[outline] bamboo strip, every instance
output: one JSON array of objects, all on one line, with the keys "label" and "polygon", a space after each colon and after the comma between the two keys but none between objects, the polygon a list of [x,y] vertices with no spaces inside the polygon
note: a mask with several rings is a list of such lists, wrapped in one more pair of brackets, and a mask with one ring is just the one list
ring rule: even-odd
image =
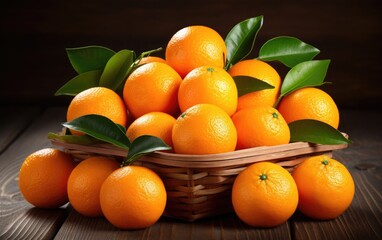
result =
[{"label": "bamboo strip", "polygon": [[[158,152],[153,153],[147,156],[142,157],[141,161],[148,162],[177,167],[196,168],[204,168],[209,166],[228,166],[236,165],[236,162],[227,160],[232,160],[245,159],[249,161],[261,161],[292,156],[304,153],[308,153],[324,151],[329,151],[346,148],[348,144],[332,145],[322,145],[299,142],[287,144],[267,147],[259,147],[248,149],[240,150],[232,152],[219,154],[197,155],[175,154],[174,153]],[[74,151],[80,151],[93,153],[97,154],[119,156],[123,157],[127,155],[127,150],[115,147],[114,145],[100,144],[93,146],[88,146],[66,143],[59,140],[53,139],[51,144],[58,146]]]},{"label": "bamboo strip", "polygon": [[285,150],[277,152],[262,155],[258,155],[243,157],[242,158],[239,152],[237,158],[220,160],[220,161],[207,160],[203,162],[196,161],[196,162],[187,161],[183,161],[183,159],[173,160],[161,158],[157,158],[157,153],[154,155],[152,154],[141,157],[141,161],[146,162],[155,163],[168,166],[188,168],[198,168],[221,167],[226,167],[238,165],[244,165],[261,161],[266,161],[278,159],[282,159],[298,155],[316,153],[331,151],[348,147],[345,143],[340,145],[318,145],[313,147],[309,147],[290,150]]}]

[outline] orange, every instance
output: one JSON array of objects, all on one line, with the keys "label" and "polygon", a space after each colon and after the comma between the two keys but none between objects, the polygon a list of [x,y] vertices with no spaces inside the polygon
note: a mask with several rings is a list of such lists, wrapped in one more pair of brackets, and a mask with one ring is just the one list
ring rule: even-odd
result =
[{"label": "orange", "polygon": [[[117,93],[110,89],[103,87],[94,87],[83,91],[77,94],[72,100],[69,105],[67,112],[67,121],[70,121],[74,119],[85,115],[92,114],[96,114],[101,115],[108,118],[114,122],[123,126],[126,126],[128,116],[127,115],[126,108],[122,99]],[[72,131],[72,134],[83,135],[77,131]]]},{"label": "orange", "polygon": [[172,116],[168,114],[161,112],[151,112],[146,114],[145,114],[135,120],[128,128],[126,133],[130,141],[134,141],[138,137],[144,135],[148,135],[155,136],[162,139],[166,144],[172,147],[172,129],[176,119]]},{"label": "orange", "polygon": [[159,62],[166,63],[166,62],[163,58],[154,56],[148,56],[143,58],[142,58],[139,63],[139,65],[141,65],[152,62]]},{"label": "orange", "polygon": [[192,70],[198,67],[204,66],[206,65],[223,68],[225,64],[227,51],[224,40],[215,30],[205,26],[189,26],[180,30],[173,35],[167,45],[165,53],[166,62],[176,70],[180,75],[183,78]]},{"label": "orange", "polygon": [[216,105],[226,111],[230,116],[236,111],[238,94],[236,84],[232,78],[224,69],[208,66],[202,66],[191,71],[183,80],[179,88],[178,97],[179,105],[182,112],[196,104],[203,103],[208,103]]},{"label": "orange", "polygon": [[124,86],[123,93],[124,100],[128,109],[134,118],[137,118],[149,112],[164,112],[174,116],[179,110],[177,96],[179,87],[182,80],[178,73],[167,64],[158,62],[151,62],[143,65],[132,72],[127,79]]},{"label": "orange", "polygon": [[114,171],[104,182],[101,188],[100,197],[101,207],[105,217],[110,223],[119,228],[126,229],[140,229],[148,227],[155,223],[161,216],[165,208],[167,196],[166,190],[162,181],[156,173],[147,168],[139,166],[125,166]]},{"label": "orange", "polygon": [[261,106],[257,107],[251,108],[246,108],[239,111],[232,116],[233,121],[237,130],[238,137],[237,144],[237,149],[241,149],[254,147],[261,146],[270,146],[284,144],[288,144],[290,140],[290,131],[288,126],[282,115],[274,108],[265,106]]},{"label": "orange", "polygon": [[298,120],[305,119],[313,119],[321,121],[326,123],[337,129],[339,124],[339,111],[334,101],[329,94],[318,88],[309,87],[297,90],[286,96],[281,100],[278,109],[288,123]]},{"label": "orange", "polygon": [[273,227],[281,224],[287,221],[293,214],[297,208],[298,200],[298,192],[296,184],[289,172],[282,167],[274,163],[266,162],[259,162],[251,165],[238,174],[234,182],[232,189],[232,202],[235,212],[240,219],[249,225],[256,227]]},{"label": "orange", "polygon": [[266,89],[246,94],[239,97],[237,111],[238,111],[244,108],[260,106],[273,106],[278,98],[281,84],[281,78],[276,70],[272,66],[265,62],[254,59],[249,60],[243,60],[237,63],[231,67],[228,71],[231,76],[249,76],[263,81],[273,86],[273,89]]},{"label": "orange", "polygon": [[116,161],[102,156],[97,156],[95,157],[91,157],[79,163],[74,169],[70,175],[68,182],[67,188],[69,200],[74,209],[82,215],[92,217],[98,217],[103,216],[100,204],[99,194],[103,182],[112,172],[118,168],[120,164]]},{"label": "orange", "polygon": [[292,175],[297,185],[299,193],[299,202],[298,209],[306,216],[316,219],[326,220],[335,218],[344,212],[350,205],[354,197],[355,189],[353,178],[345,166],[339,162],[324,155],[311,157],[306,159],[294,170]]},{"label": "orange", "polygon": [[229,115],[223,109],[211,104],[197,104],[185,111],[176,121],[173,128],[172,137],[174,149],[175,153],[190,154],[207,154],[220,153],[234,151],[237,139],[237,135],[235,127]]},{"label": "orange", "polygon": [[19,172],[19,187],[22,194],[27,201],[36,207],[45,208],[56,208],[68,203],[67,186],[67,182],[70,174],[74,168],[75,164],[70,155],[56,149],[50,148],[46,148],[37,151],[27,156],[22,165]]}]

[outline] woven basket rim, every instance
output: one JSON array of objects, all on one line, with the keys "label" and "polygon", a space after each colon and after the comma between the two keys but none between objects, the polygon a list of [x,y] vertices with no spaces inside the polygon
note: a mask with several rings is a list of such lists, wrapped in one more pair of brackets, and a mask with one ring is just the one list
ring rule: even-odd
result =
[{"label": "woven basket rim", "polygon": [[[223,153],[198,155],[190,154],[180,154],[168,152],[157,151],[141,157],[140,161],[147,162],[158,163],[173,167],[197,168],[222,167],[227,167],[240,165],[244,165],[250,163],[262,161],[268,161],[278,159],[292,158],[297,155],[325,152],[346,148],[348,144],[327,145],[304,142],[296,142],[274,146],[263,146]],[[126,157],[128,150],[120,148],[108,143],[102,143],[90,145],[83,145],[70,143],[57,139],[51,139],[51,143],[54,145],[59,146],[71,151],[79,151],[91,153],[109,155],[121,157]],[[348,137],[347,133],[343,133],[344,137]]]}]

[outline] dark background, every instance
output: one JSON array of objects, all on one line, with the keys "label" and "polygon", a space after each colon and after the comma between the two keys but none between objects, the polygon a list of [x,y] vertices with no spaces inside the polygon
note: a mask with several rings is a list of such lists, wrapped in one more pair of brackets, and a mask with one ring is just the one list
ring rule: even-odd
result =
[{"label": "dark background", "polygon": [[[335,1],[331,0],[309,1],[304,0],[294,1],[246,0],[224,1],[97,1],[27,1],[1,1],[1,73],[0,104],[36,104],[46,106],[67,104],[70,98],[65,96],[54,97],[54,92],[75,75],[66,56],[65,48],[92,45],[102,45],[117,51],[123,49],[131,49],[138,53],[159,47],[165,48],[168,41],[176,31],[186,26],[199,24],[211,27],[218,31],[224,39],[230,29],[238,22],[254,16],[264,15],[264,24],[258,35],[253,57],[257,56],[259,47],[270,38],[283,35],[294,36],[320,49],[321,53],[315,59],[332,59],[326,79],[333,84],[322,87],[334,98],[340,108],[381,108],[382,104],[381,81],[381,62],[380,57],[382,53],[381,40],[382,18],[379,0]],[[164,56],[164,50],[159,55]]]}]

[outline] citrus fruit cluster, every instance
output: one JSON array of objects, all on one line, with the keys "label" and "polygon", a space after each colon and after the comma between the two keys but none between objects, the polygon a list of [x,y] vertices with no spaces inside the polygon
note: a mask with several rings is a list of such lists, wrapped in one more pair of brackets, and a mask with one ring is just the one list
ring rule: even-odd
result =
[{"label": "citrus fruit cluster", "polygon": [[[22,164],[19,175],[19,188],[25,199],[30,203],[39,208],[57,208],[69,202],[75,210],[84,216],[91,217],[104,217],[115,226],[122,229],[139,229],[148,227],[155,223],[163,214],[166,204],[167,196],[165,187],[159,176],[150,169],[139,166],[128,166],[120,167],[120,162],[106,157],[89,157],[78,164],[74,162],[71,156],[57,149],[47,148],[35,152],[29,155]],[[243,222],[255,227],[274,227],[287,221],[298,209],[305,215],[313,219],[326,220],[335,218],[342,214],[350,205],[354,196],[355,189],[352,177],[344,165],[339,162],[324,155],[308,158],[293,171],[292,175],[285,169],[279,165],[269,162],[261,162],[250,165],[237,176],[232,186],[232,204],[237,215]]]},{"label": "citrus fruit cluster", "polygon": [[[165,58],[150,56],[156,50],[143,53],[137,57],[133,51],[123,50],[116,53],[110,49],[94,46],[67,50],[69,58],[78,75],[58,90],[56,94],[73,96],[67,110],[67,122],[63,125],[69,129],[63,136],[51,136],[73,143],[104,141],[129,150],[123,163],[103,157],[92,157],[75,165],[69,154],[53,149],[45,149],[30,155],[24,162],[20,171],[20,189],[27,201],[38,207],[57,207],[69,201],[75,210],[86,216],[94,217],[103,215],[114,225],[120,228],[134,229],[147,227],[156,222],[163,213],[166,203],[166,192],[162,181],[152,170],[137,166],[126,166],[144,154],[159,150],[171,151],[177,154],[216,154],[260,146],[269,146],[304,140],[294,136],[294,129],[298,129],[299,121],[310,130],[310,142],[325,140],[330,143],[347,142],[338,130],[339,118],[338,108],[331,97],[317,86],[322,86],[329,60],[312,60],[319,50],[297,39],[289,37],[274,38],[262,46],[258,59],[245,59],[252,49],[255,38],[262,25],[262,16],[242,21],[232,29],[225,40],[214,30],[205,26],[188,26],[175,33],[170,39],[165,49]],[[327,190],[329,195],[334,183],[331,179],[326,182],[327,188],[320,193],[314,192],[313,185],[304,185],[302,180],[311,172],[316,186],[320,183],[320,179],[333,173],[318,174],[336,165],[335,161],[326,159],[315,167],[301,167],[294,176],[295,180],[282,168],[270,163],[257,164],[246,169],[238,176],[233,187],[232,198],[234,209],[242,220],[253,226],[275,226],[289,218],[296,208],[299,199],[302,211],[313,217],[317,216],[309,205],[318,206],[321,202],[314,202]],[[279,60],[291,69],[283,79],[267,61]],[[343,190],[350,193],[340,204],[341,208],[329,216],[334,218],[347,208],[352,198],[351,190]],[[325,202],[320,211],[325,213],[328,206]],[[345,186],[354,190],[349,179]],[[288,48],[287,54],[280,46]],[[314,132],[318,125],[321,132]],[[336,168],[335,172],[347,172]]]},{"label": "citrus fruit cluster", "polygon": [[[339,125],[339,112],[335,102],[329,95],[318,87],[323,84],[330,60],[313,60],[320,50],[293,37],[277,37],[266,42],[260,49],[259,56],[253,59],[246,58],[251,53],[256,36],[262,25],[264,19],[260,16],[243,21],[234,26],[225,39],[215,30],[206,26],[190,26],[182,28],[170,37],[165,49],[164,58],[152,55],[160,49],[145,52],[137,57],[134,52],[126,49],[116,52],[104,47],[95,46],[67,49],[69,60],[78,74],[57,91],[56,95],[73,95],[67,111],[67,122],[64,126],[70,129],[70,134],[77,136],[87,135],[98,140],[105,141],[130,150],[135,147],[134,141],[143,142],[141,136],[151,136],[161,140],[177,154],[211,154],[228,152],[247,148],[285,144],[296,141],[307,141],[317,143],[331,144],[348,141],[337,129]],[[275,68],[271,66],[271,61],[279,61],[291,70],[282,78]],[[166,145],[156,146],[145,143],[154,148],[140,153],[166,149]],[[65,136],[65,140],[74,143],[84,139]],[[100,120],[99,115],[107,120]]]},{"label": "citrus fruit cluster", "polygon": [[[214,30],[205,26],[188,26],[175,33],[170,39],[165,50],[165,58],[144,55],[134,60],[125,78],[117,88],[103,86],[101,83],[103,72],[98,85],[87,88],[76,93],[68,108],[66,121],[70,122],[80,117],[92,114],[100,115],[125,128],[127,137],[130,142],[145,134],[160,138],[178,154],[206,154],[221,153],[260,146],[287,144],[291,141],[291,134],[288,124],[300,120],[308,119],[316,120],[337,130],[339,123],[339,111],[333,99],[321,89],[312,86],[309,73],[307,77],[285,77],[283,81],[276,69],[260,57],[256,59],[240,59],[235,62],[230,60],[229,41],[225,40]],[[83,136],[83,132],[71,128],[71,134]],[[105,66],[105,71],[113,60],[108,60]],[[306,71],[308,66],[298,67]],[[290,76],[295,71],[300,70],[292,68]],[[315,61],[306,61],[300,64],[310,63]],[[288,85],[298,85],[292,88]],[[287,93],[282,89],[289,89]]]},{"label": "citrus fruit cluster", "polygon": [[266,162],[255,163],[244,170],[237,176],[234,182],[232,190],[232,203],[237,216],[243,221],[251,226],[260,227],[273,227],[285,222],[294,214],[297,209],[305,215],[313,219],[324,220],[334,219],[343,213],[350,205],[353,199],[355,190],[353,178],[345,166],[339,162],[324,155],[306,158],[291,174],[282,167],[274,163]]},{"label": "citrus fruit cluster", "polygon": [[113,159],[99,156],[90,157],[77,164],[70,155],[60,150],[51,148],[45,148],[32,153],[24,160],[19,173],[19,188],[25,199],[30,203],[39,208],[57,208],[69,202],[75,210],[83,216],[92,217],[98,217],[105,216],[107,220],[115,226],[122,229],[139,229],[148,227],[156,222],[162,215],[165,208],[167,197],[166,191],[163,183],[159,176],[150,169],[138,166],[128,166],[120,167],[120,162]]}]

